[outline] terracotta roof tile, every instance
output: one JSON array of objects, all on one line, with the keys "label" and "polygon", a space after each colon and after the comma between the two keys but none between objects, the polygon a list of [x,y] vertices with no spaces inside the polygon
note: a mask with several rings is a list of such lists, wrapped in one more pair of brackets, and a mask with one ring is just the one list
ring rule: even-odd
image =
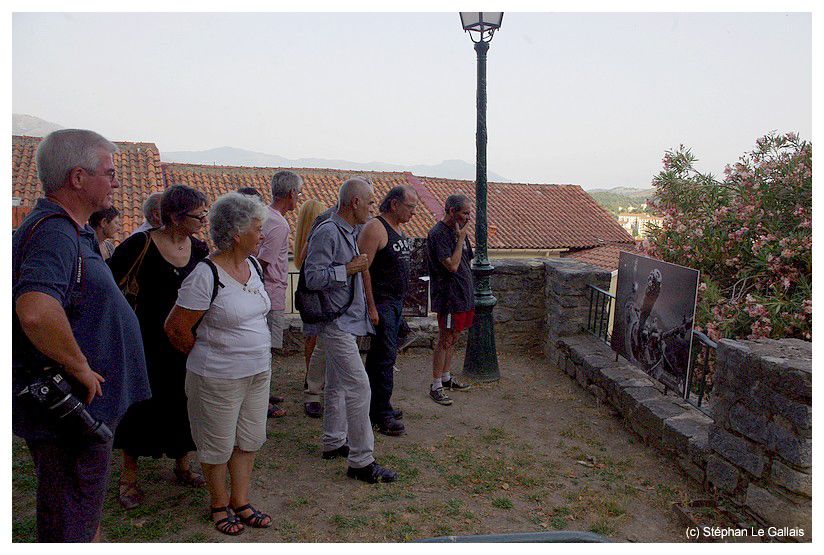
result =
[{"label": "terracotta roof tile", "polygon": [[[164,190],[158,147],[154,143],[138,142],[115,142],[120,151],[114,155],[115,168],[119,177],[120,187],[113,194],[114,205],[121,213],[122,230],[115,242],[121,241],[135,228],[143,222],[142,202],[150,193]],[[12,136],[12,195],[21,199],[20,207],[31,209],[38,198],[43,196],[42,187],[37,177],[35,158],[37,147],[42,139],[37,137]]]},{"label": "terracotta roof tile", "polygon": [[[590,247],[605,243],[633,241],[631,236],[579,186],[511,183],[489,183],[487,196],[488,222],[491,232],[488,238],[488,247],[495,249],[550,249]],[[446,198],[451,194],[460,192],[468,196],[475,207],[475,182],[426,177],[419,179],[438,201],[438,209],[442,214]],[[474,225],[470,233],[474,243]]]},{"label": "terracotta roof tile", "polygon": [[[313,198],[318,200],[328,207],[335,204],[340,186],[346,179],[355,176],[365,176],[373,182],[378,203],[392,187],[407,184],[411,174],[400,172],[375,172],[336,170],[309,168],[283,168],[220,166],[174,163],[163,163],[163,172],[168,186],[175,184],[183,184],[197,188],[206,194],[211,204],[219,195],[245,187],[253,187],[259,191],[268,205],[271,201],[271,179],[274,173],[282,169],[288,169],[299,174],[304,180],[302,200]],[[437,221],[432,213],[426,210],[421,206],[416,215],[404,228],[405,232],[412,237],[425,237],[429,230]],[[292,229],[290,236],[290,253],[293,245],[297,211],[287,213],[287,219]]]},{"label": "terracotta roof tile", "polygon": [[[611,243],[632,242],[630,235],[579,186],[508,183],[489,183],[488,195],[489,247],[493,249],[578,249]],[[115,162],[122,186],[114,192],[115,206],[121,211],[123,224],[120,240],[143,221],[141,208],[143,200],[151,193],[177,183],[189,185],[203,191],[211,202],[220,195],[241,187],[253,187],[260,191],[265,201],[270,202],[270,178],[279,168],[224,166],[172,163],[161,163],[157,147],[152,143],[116,142],[121,151],[115,155]],[[413,176],[410,172],[368,172],[364,171],[308,168],[289,168],[304,177],[303,199],[315,198],[328,206],[335,204],[340,184],[349,177],[362,175],[372,180],[379,200],[395,185],[410,184],[418,191],[421,200],[417,215],[405,226],[407,235],[424,238],[429,230],[443,215],[443,204],[450,193],[463,192],[474,202],[474,181]],[[21,208],[31,207],[43,193],[37,178],[34,156],[41,138],[14,136],[12,157],[13,195],[21,198]],[[287,218],[294,231],[296,213],[290,212]],[[469,232],[474,242],[474,225]]]},{"label": "terracotta roof tile", "polygon": [[617,270],[619,263],[619,254],[621,251],[634,252],[638,251],[637,243],[631,242],[629,243],[615,243],[564,253],[562,257],[574,258],[583,262],[589,263],[611,271]]}]

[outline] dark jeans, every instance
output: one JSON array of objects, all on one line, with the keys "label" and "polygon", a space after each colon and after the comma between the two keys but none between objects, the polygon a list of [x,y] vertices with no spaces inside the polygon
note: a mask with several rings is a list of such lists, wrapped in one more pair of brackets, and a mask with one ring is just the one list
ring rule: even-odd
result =
[{"label": "dark jeans", "polygon": [[375,329],[375,334],[370,341],[370,348],[366,356],[365,367],[369,379],[371,391],[370,418],[374,424],[379,424],[383,418],[390,416],[393,410],[390,401],[393,389],[393,369],[397,355],[398,333],[402,317],[402,301],[385,301],[376,305],[380,320]]},{"label": "dark jeans", "polygon": [[112,442],[87,446],[46,441],[27,442],[34,462],[37,480],[36,520],[37,524],[37,542],[89,542],[93,539],[100,523],[109,476]]}]

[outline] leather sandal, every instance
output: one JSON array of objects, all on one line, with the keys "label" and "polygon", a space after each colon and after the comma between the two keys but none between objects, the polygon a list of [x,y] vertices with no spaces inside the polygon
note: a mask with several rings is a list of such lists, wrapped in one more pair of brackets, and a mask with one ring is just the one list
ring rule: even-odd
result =
[{"label": "leather sandal", "polygon": [[224,507],[210,508],[211,514],[212,516],[218,513],[225,512],[227,516],[224,518],[213,522],[215,528],[220,532],[232,536],[236,536],[242,533],[245,529],[242,524],[240,518],[227,506]]},{"label": "leather sandal", "polygon": [[130,510],[138,507],[142,503],[144,496],[143,492],[141,491],[136,482],[119,482],[119,489],[118,502],[124,510]]},{"label": "leather sandal", "polygon": [[271,403],[267,411],[267,418],[277,418],[282,417],[286,415],[286,410],[282,409],[276,404]]},{"label": "leather sandal", "polygon": [[185,486],[198,488],[206,485],[205,479],[202,475],[192,471],[191,469],[181,469],[176,467],[174,470],[175,479],[178,484]]},{"label": "leather sandal", "polygon": [[[254,528],[267,528],[271,526],[272,522],[271,516],[258,510],[251,505],[251,503],[248,503],[240,507],[234,507],[233,509],[237,517],[245,524]],[[251,514],[245,516],[240,513],[247,510],[251,510]],[[262,524],[267,518],[270,520],[267,524]]]}]

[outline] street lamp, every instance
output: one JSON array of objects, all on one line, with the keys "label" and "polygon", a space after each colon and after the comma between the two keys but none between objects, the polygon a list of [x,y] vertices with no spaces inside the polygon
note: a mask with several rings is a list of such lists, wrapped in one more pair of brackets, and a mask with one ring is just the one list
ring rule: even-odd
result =
[{"label": "street lamp", "polygon": [[474,281],[475,319],[470,329],[464,363],[464,373],[477,380],[487,382],[500,380],[494,330],[493,309],[497,301],[490,287],[490,277],[495,269],[489,262],[487,250],[487,172],[486,149],[487,142],[486,121],[486,56],[493,34],[501,25],[503,12],[459,12],[463,29],[470,34],[477,56],[477,90],[476,167],[476,218],[475,229],[476,249],[472,267]]}]

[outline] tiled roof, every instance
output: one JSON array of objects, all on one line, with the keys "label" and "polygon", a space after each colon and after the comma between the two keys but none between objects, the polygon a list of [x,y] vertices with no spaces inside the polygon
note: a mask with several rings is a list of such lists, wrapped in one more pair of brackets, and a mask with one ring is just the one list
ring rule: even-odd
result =
[{"label": "tiled roof", "polygon": [[565,253],[561,256],[566,257],[574,258],[580,261],[595,265],[613,272],[618,269],[619,261],[619,253],[622,251],[633,252],[637,252],[637,246],[634,241],[629,243],[614,243]]},{"label": "tiled roof", "polygon": [[[506,183],[490,183],[488,189],[489,249],[579,249],[612,243],[632,242],[630,235],[579,186]],[[255,187],[269,203],[271,176],[281,168],[221,166],[174,163],[161,163],[157,147],[152,143],[116,142],[121,151],[115,155],[115,163],[122,186],[114,192],[114,205],[122,212],[123,230],[119,241],[143,221],[141,209],[143,200],[151,193],[177,183],[189,185],[203,191],[211,201],[221,194],[242,187]],[[372,180],[379,200],[395,185],[410,184],[418,191],[421,202],[416,216],[404,228],[411,237],[425,237],[430,229],[443,215],[443,204],[450,193],[463,192],[474,202],[474,181],[423,177],[417,177],[408,172],[377,172],[305,168],[290,168],[304,178],[303,199],[316,198],[328,206],[335,204],[340,184],[349,177],[362,175]],[[31,207],[43,193],[37,177],[34,156],[41,138],[14,136],[12,158],[13,188],[12,195],[21,199],[21,211]],[[294,232],[296,213],[291,211],[287,217]],[[469,233],[474,242],[474,224]]]},{"label": "tiled roof", "polygon": [[[489,233],[488,246],[493,249],[550,249],[590,247],[606,243],[632,241],[631,236],[600,206],[580,186],[509,183],[489,183],[487,197]],[[450,194],[461,192],[468,196],[473,204],[473,222],[475,215],[475,182],[424,177],[418,178],[437,200],[439,214],[443,214],[443,205]],[[474,243],[474,224],[470,234]]]},{"label": "tiled roof", "polygon": [[22,222],[24,218],[28,215],[32,208],[31,206],[12,206],[12,228],[17,229]]},{"label": "tiled roof", "polygon": [[[311,168],[273,168],[201,165],[177,163],[163,163],[163,171],[167,186],[178,184],[188,185],[204,192],[211,202],[224,193],[236,190],[241,187],[253,187],[259,191],[268,205],[271,201],[271,179],[274,173],[282,169],[288,169],[297,173],[303,178],[302,201],[313,198],[319,200],[328,207],[336,204],[338,191],[343,181],[354,176],[365,176],[373,182],[378,203],[393,186],[407,184],[411,174],[399,172],[373,172],[319,169]],[[416,216],[404,226],[404,232],[413,237],[425,237],[429,230],[436,222],[435,217],[421,204]],[[297,210],[287,213],[287,219],[292,229],[290,236],[290,252],[294,237]]]},{"label": "tiled roof", "polygon": [[[164,190],[159,151],[155,143],[115,142],[120,151],[114,155],[115,166],[121,186],[113,192],[114,205],[121,213],[122,231],[114,241],[118,242],[126,237],[131,231],[143,222],[142,207],[143,200],[151,193]],[[21,209],[30,209],[43,194],[42,187],[37,177],[35,154],[41,138],[22,136],[12,136],[12,196],[21,198]]]}]

